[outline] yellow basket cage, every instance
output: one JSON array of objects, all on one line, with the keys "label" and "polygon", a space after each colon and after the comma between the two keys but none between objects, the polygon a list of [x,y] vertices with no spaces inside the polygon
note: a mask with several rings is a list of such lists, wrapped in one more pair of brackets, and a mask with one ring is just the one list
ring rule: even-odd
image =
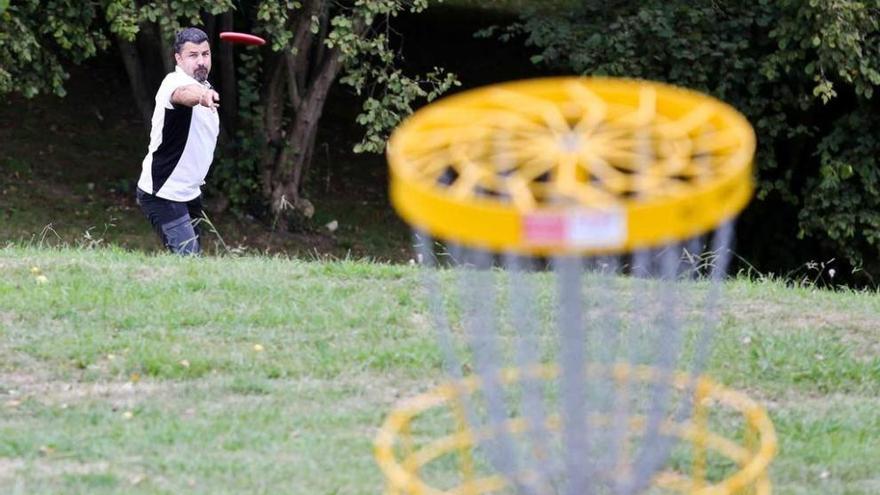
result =
[{"label": "yellow basket cage", "polygon": [[[444,263],[461,266],[462,322],[457,325],[441,313],[452,308],[435,280],[428,289],[450,381],[424,394],[398,403],[375,438],[375,455],[385,475],[388,495],[480,495],[492,493],[629,495],[657,491],[697,495],[770,494],[767,468],[778,446],[773,427],[764,409],[745,396],[715,383],[703,374],[720,282],[728,266],[733,221],[752,196],[755,135],[747,120],[729,105],[701,93],[661,83],[631,79],[560,77],[497,84],[464,92],[430,104],[404,121],[389,139],[390,195],[395,209],[417,234],[420,260],[431,265],[436,241],[452,246]],[[680,282],[683,251],[693,265],[686,275],[711,279],[703,334],[690,342],[695,364],[681,372],[686,331],[678,320],[675,293],[691,294]],[[519,272],[548,270],[558,279],[555,325],[557,363],[549,363],[537,350],[535,310],[529,310],[540,289],[528,294],[529,279]],[[514,405],[521,382],[555,384],[555,400],[534,391],[532,399],[557,403],[528,418]],[[585,437],[589,434],[617,443],[616,449],[640,448],[634,464],[584,461],[588,475],[579,472],[578,456],[601,455],[602,444]],[[613,315],[615,291],[600,288],[617,284],[608,272],[634,276],[631,313]],[[557,443],[556,463],[562,463],[562,481],[540,461],[548,455],[523,438],[543,433]],[[522,343],[515,365],[505,361],[500,328],[514,327]],[[494,270],[502,260],[510,275],[506,308],[497,305]],[[626,408],[590,408],[588,394],[605,389],[609,401],[627,402]],[[692,248],[711,237],[711,267],[697,266]],[[728,423],[739,421],[739,436],[715,428],[709,418],[720,411]],[[458,360],[456,349],[469,346],[468,364]],[[453,419],[432,430],[433,418],[445,415]],[[686,449],[685,462],[672,456],[677,447]],[[587,311],[595,300],[612,301]],[[472,376],[462,376],[459,369],[472,369]],[[535,462],[518,463],[519,456]],[[656,277],[657,283],[638,280]]]},{"label": "yellow basket cage", "polygon": [[[446,383],[420,395],[401,401],[387,417],[375,438],[375,456],[386,478],[388,495],[479,495],[510,492],[512,481],[496,473],[480,473],[475,461],[475,445],[493,432],[470,429],[464,414],[463,399],[479,390],[482,383],[478,377],[472,376],[457,383]],[[771,487],[767,470],[777,450],[777,440],[773,425],[762,407],[742,393],[728,389],[703,376],[695,378],[679,372],[670,378],[675,388],[693,390],[693,414],[687,422],[666,421],[661,428],[690,444],[691,454],[687,472],[668,470],[658,472],[652,482],[661,492],[697,495],[770,495]],[[455,419],[456,431],[419,443],[412,434],[420,417],[435,409],[447,409]],[[592,367],[587,373],[596,375],[610,373],[618,388],[630,382],[656,382],[665,376],[649,366],[633,367],[621,363],[609,368]],[[542,365],[524,371],[510,367],[501,374],[504,385],[515,384],[526,374],[544,381],[558,378],[558,366]],[[741,433],[740,438],[733,438],[710,430],[709,419],[712,409],[726,410],[734,414]],[[424,482],[423,474],[444,461],[450,461],[456,468],[443,489]],[[730,465],[717,481],[707,481],[707,460],[710,452],[730,461]],[[524,435],[528,422],[512,416],[504,426],[512,435]],[[645,427],[643,416],[625,418],[631,435],[638,435]],[[609,428],[612,421],[607,415],[595,415],[588,419],[594,428]],[[548,417],[546,426],[549,431],[559,432],[561,420],[558,415]],[[517,474],[525,481],[535,474],[527,470]]]}]

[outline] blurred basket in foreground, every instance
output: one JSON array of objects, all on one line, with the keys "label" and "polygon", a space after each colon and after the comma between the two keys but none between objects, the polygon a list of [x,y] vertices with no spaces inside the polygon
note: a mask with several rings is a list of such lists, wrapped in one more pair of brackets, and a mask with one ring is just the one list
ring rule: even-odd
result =
[{"label": "blurred basket in foreground", "polygon": [[449,382],[426,394],[399,403],[376,437],[376,456],[387,478],[389,495],[412,494],[632,495],[662,491],[696,494],[770,493],[766,470],[777,446],[772,425],[763,410],[746,397],[715,384],[703,374],[711,353],[723,280],[729,263],[734,219],[751,197],[755,136],[746,119],[726,104],[696,92],[648,81],[563,77],[493,85],[443,99],[415,113],[396,130],[388,144],[392,203],[414,230],[432,316]]}]

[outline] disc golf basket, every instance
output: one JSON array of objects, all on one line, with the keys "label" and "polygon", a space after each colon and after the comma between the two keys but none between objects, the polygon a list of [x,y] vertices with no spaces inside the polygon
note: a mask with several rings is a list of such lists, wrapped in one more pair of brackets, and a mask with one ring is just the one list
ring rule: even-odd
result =
[{"label": "disc golf basket", "polygon": [[722,387],[704,375],[718,314],[721,283],[729,262],[734,218],[752,196],[751,167],[756,142],[749,123],[731,107],[706,95],[658,83],[620,79],[551,78],[494,85],[449,97],[418,111],[395,131],[388,145],[393,205],[414,230],[432,317],[448,380],[423,394],[398,402],[375,438],[375,452],[390,495],[587,494],[687,493],[694,494],[770,493],[767,467],[776,450],[775,431],[764,410],[743,394]]}]

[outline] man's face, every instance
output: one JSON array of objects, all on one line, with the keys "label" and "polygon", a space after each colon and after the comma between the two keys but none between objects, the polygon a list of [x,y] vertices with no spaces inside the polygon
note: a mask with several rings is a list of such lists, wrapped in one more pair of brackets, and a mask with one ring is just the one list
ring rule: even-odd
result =
[{"label": "man's face", "polygon": [[188,41],[183,45],[179,53],[175,54],[177,65],[181,67],[185,73],[200,82],[206,81],[211,68],[211,56],[210,47],[208,41],[197,44]]}]

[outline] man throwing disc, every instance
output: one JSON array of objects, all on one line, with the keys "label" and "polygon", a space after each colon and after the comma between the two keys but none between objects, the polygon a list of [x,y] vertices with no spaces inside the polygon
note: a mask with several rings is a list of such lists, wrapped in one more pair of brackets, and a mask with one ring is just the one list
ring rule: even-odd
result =
[{"label": "man throwing disc", "polygon": [[177,33],[174,45],[176,68],[164,78],[156,95],[151,125],[150,142],[138,183],[137,196],[138,203],[168,250],[180,254],[200,254],[198,219],[203,217],[200,188],[211,165],[219,131],[219,119],[217,112],[219,97],[207,80],[211,67],[211,51],[206,33],[196,28],[186,28]]}]

